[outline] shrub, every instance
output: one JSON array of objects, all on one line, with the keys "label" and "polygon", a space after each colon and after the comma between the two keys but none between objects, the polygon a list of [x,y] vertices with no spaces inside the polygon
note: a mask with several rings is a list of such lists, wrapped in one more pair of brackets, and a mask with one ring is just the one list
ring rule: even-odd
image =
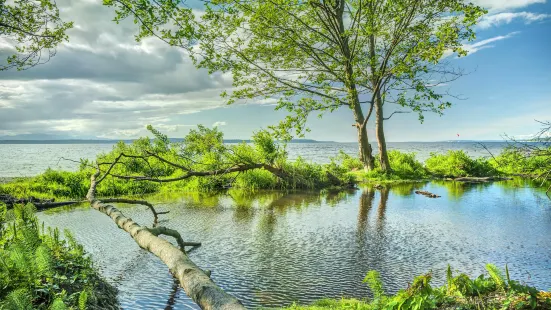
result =
[{"label": "shrub", "polygon": [[463,150],[455,151],[450,150],[445,154],[441,154],[431,153],[429,158],[426,160],[425,165],[429,172],[441,176],[453,177],[472,176],[480,177],[485,176],[495,175],[496,171],[487,160],[481,158],[475,159],[470,158]]},{"label": "shrub", "polygon": [[[497,156],[489,160],[490,165],[495,169],[508,174],[521,174],[538,175],[550,170],[551,166],[551,161],[548,155],[543,154],[543,152],[535,153],[527,153],[515,148],[507,148]],[[551,154],[551,148],[547,151]]]}]

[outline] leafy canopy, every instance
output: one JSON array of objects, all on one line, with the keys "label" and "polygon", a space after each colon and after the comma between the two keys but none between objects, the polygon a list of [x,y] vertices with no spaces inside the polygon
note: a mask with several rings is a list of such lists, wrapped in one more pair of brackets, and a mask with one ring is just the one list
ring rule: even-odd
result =
[{"label": "leafy canopy", "polygon": [[396,104],[418,113],[421,120],[425,111],[440,113],[450,105],[444,92],[439,92],[435,86],[459,77],[462,73],[452,68],[442,59],[451,53],[466,55],[467,51],[461,47],[464,41],[474,39],[473,26],[485,12],[482,8],[459,0],[270,0],[257,1],[243,0],[206,0],[201,10],[193,10],[184,3],[174,0],[143,1],[139,0],[105,0],[103,4],[116,7],[116,21],[132,16],[139,25],[138,40],[154,35],[172,45],[186,48],[198,68],[206,68],[211,73],[219,72],[232,73],[234,90],[222,94],[228,103],[246,100],[277,102],[277,108],[290,112],[279,128],[283,135],[294,127],[299,135],[304,132],[306,119],[312,112],[321,114],[343,107],[357,110],[364,106],[371,110],[378,93],[382,101]]},{"label": "leafy canopy", "polygon": [[23,70],[46,62],[55,55],[57,46],[67,39],[66,31],[73,26],[73,22],[63,22],[59,16],[59,10],[54,1],[46,0],[18,0],[12,1],[0,0],[0,38],[4,39],[13,46],[13,54],[7,58],[7,63],[0,63],[0,71],[15,68],[19,70]]}]

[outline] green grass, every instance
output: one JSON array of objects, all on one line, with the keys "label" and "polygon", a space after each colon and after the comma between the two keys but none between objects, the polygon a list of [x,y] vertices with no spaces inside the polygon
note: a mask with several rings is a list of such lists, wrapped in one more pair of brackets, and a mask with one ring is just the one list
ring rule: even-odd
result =
[{"label": "green grass", "polygon": [[453,276],[451,269],[448,265],[445,285],[438,287],[431,286],[432,272],[415,277],[407,289],[403,289],[393,295],[385,295],[379,273],[371,270],[366,276],[364,280],[373,294],[373,298],[364,300],[352,299],[323,299],[307,306],[294,304],[285,309],[302,310],[341,309],[382,310],[417,309],[422,310],[443,309],[551,309],[551,293],[539,291],[535,288],[510,279],[507,265],[504,272],[490,263],[486,267],[488,274],[479,276],[473,279],[464,274]]},{"label": "green grass", "polygon": [[[190,132],[183,143],[170,143],[167,138],[152,128],[155,139],[141,138],[130,144],[121,142],[114,146],[112,152],[98,155],[97,162],[112,162],[121,153],[132,155],[142,155],[148,152],[153,152],[170,161],[197,171],[223,170],[233,164],[262,163],[284,170],[287,178],[281,179],[262,169],[204,177],[193,177],[176,182],[162,184],[146,181],[130,181],[108,177],[97,188],[98,197],[132,196],[156,193],[191,192],[210,192],[230,187],[247,190],[274,189],[292,190],[297,189],[315,189],[332,188],[335,184],[364,183],[398,183],[452,177],[478,177],[517,174],[538,174],[550,169],[551,159],[543,155],[533,154],[529,156],[513,149],[508,149],[494,158],[471,158],[463,151],[449,151],[443,155],[434,153],[423,163],[417,160],[415,153],[406,153],[393,150],[388,153],[392,172],[382,172],[377,161],[374,171],[365,172],[358,158],[341,152],[327,164],[319,164],[306,161],[300,158],[294,161],[289,161],[284,146],[276,143],[266,131],[255,132],[252,144],[224,145],[221,131],[200,126]],[[0,185],[0,194],[4,193],[19,197],[55,198],[60,199],[82,199],[86,194],[89,187],[91,174],[95,171],[91,161],[83,160],[80,169],[75,172],[48,170],[36,177],[16,179]],[[185,172],[150,156],[147,160],[136,158],[125,158],[122,164],[116,165],[112,172],[119,175],[146,176],[153,178],[174,178],[182,176]]]},{"label": "green grass", "polygon": [[0,309],[79,309],[98,308],[103,309],[117,306],[116,289],[102,279],[94,268],[91,260],[69,232],[65,230],[63,239],[57,229],[45,231],[44,226],[40,227],[34,213],[34,207],[30,204],[25,206],[21,205],[16,205],[13,210],[7,211],[4,205],[0,207]]}]

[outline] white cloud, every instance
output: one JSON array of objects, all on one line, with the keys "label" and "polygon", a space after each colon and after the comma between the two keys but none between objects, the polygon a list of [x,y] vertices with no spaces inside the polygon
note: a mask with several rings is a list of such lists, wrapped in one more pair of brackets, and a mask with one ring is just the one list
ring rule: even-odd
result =
[{"label": "white cloud", "polygon": [[502,11],[514,9],[518,9],[534,4],[542,4],[546,3],[546,0],[475,0],[472,2],[491,11]]},{"label": "white cloud", "polygon": [[468,51],[468,55],[474,54],[475,53],[483,49],[494,47],[495,46],[490,44],[492,43],[506,39],[510,38],[515,35],[519,33],[520,32],[512,32],[510,33],[502,36],[498,36],[483,40],[476,42],[472,44],[467,44],[463,45],[463,48]]},{"label": "white cloud", "polygon": [[225,126],[226,124],[226,122],[224,121],[218,121],[214,123],[213,123],[212,127],[218,127]]},{"label": "white cloud", "polygon": [[534,22],[541,21],[546,19],[551,18],[551,14],[537,14],[529,12],[504,12],[500,13],[483,16],[477,25],[481,28],[484,29],[503,24],[508,24],[515,20],[520,20],[527,24]]}]

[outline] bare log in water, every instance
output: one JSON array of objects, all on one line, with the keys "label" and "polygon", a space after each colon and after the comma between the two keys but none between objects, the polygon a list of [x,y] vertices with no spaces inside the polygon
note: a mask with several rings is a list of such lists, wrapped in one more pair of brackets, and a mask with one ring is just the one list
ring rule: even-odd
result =
[{"label": "bare log in water", "polygon": [[14,204],[26,204],[31,203],[39,210],[56,207],[63,206],[71,205],[81,203],[87,201],[67,201],[57,202],[53,199],[42,199],[36,198],[31,196],[26,198],[19,198],[12,196],[8,194],[0,194],[0,202],[4,203],[8,208],[12,208]]},{"label": "bare log in water", "polygon": [[[168,268],[172,275],[177,279],[187,295],[203,309],[245,309],[243,305],[234,297],[227,293],[215,284],[210,277],[210,272],[202,270],[187,256],[184,250],[184,246],[196,246],[200,243],[184,242],[178,231],[162,227],[149,228],[141,226],[131,219],[124,216],[118,209],[95,198],[96,189],[98,184],[103,181],[121,156],[114,162],[101,177],[100,167],[91,177],[91,184],[86,198],[91,203],[91,207],[109,216],[116,224],[120,228],[127,232],[140,247],[159,257]],[[176,238],[179,248],[158,235],[167,235]],[[108,201],[116,202],[133,203],[129,200],[117,199],[109,199]],[[155,210],[151,204],[151,209],[155,214],[159,214]],[[149,205],[140,200],[140,204]]]}]

